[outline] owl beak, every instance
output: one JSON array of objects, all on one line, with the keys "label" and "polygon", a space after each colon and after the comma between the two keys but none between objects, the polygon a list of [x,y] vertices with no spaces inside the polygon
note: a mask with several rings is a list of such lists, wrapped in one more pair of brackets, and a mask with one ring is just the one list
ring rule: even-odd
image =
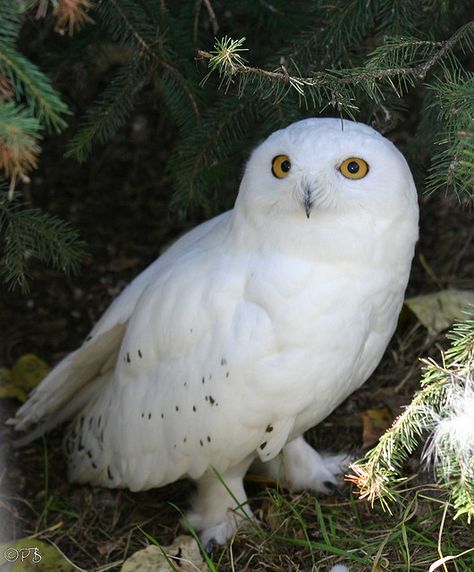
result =
[{"label": "owl beak", "polygon": [[307,186],[304,187],[303,198],[303,202],[306,215],[309,220],[310,215],[314,202],[313,196],[312,195],[312,191],[311,187]]}]

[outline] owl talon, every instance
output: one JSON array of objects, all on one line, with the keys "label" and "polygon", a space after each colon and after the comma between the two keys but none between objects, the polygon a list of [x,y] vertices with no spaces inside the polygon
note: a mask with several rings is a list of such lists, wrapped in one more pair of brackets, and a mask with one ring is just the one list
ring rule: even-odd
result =
[{"label": "owl talon", "polygon": [[213,536],[207,543],[205,547],[205,552],[209,555],[210,555],[215,547],[219,545],[217,541]]},{"label": "owl talon", "polygon": [[335,493],[340,496],[340,497],[345,499],[346,497],[345,493],[343,491],[339,486],[334,483],[330,481],[326,481],[322,484],[328,489],[330,493]]}]

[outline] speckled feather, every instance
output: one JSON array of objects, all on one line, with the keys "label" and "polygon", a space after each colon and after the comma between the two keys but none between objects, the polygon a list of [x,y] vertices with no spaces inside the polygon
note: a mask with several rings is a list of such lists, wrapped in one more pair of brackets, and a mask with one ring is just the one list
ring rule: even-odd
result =
[{"label": "speckled feather", "polygon": [[[308,119],[273,134],[255,150],[248,162],[234,209],[190,231],[129,285],[103,316],[82,346],[59,364],[41,384],[11,422],[19,431],[38,423],[28,441],[62,421],[74,417],[64,442],[72,480],[137,490],[163,485],[186,475],[199,480],[212,465],[222,474],[243,462],[254,455],[267,462],[276,456],[286,444],[320,421],[367,379],[378,363],[395,328],[408,277],[418,230],[418,212],[415,186],[404,158],[389,141],[367,126],[337,119]],[[348,157],[362,157],[369,165],[368,174],[359,180],[346,179],[337,168]],[[280,180],[271,174],[272,157],[283,153],[291,158],[291,172]]]}]

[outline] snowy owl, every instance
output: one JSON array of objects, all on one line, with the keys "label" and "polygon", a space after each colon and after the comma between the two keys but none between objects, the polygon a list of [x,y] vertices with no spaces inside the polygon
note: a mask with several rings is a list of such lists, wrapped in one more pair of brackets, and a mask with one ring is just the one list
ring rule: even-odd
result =
[{"label": "snowy owl", "polygon": [[418,233],[417,193],[407,163],[392,143],[367,125],[333,118],[302,120],[271,134],[249,157],[234,208],[191,230],[137,277],[115,300],[80,347],[57,365],[9,422],[18,430],[37,427],[22,440],[27,443],[63,421],[72,419],[63,442],[71,481],[140,491],[188,477],[197,482],[197,492],[187,519],[200,533],[203,544],[224,543],[234,533],[244,515],[251,515],[243,485],[244,475],[254,461],[271,476],[282,475],[291,488],[327,492],[337,481],[342,456],[321,456],[303,440],[302,434],[325,417],[373,373],[394,331],[404,295]]}]

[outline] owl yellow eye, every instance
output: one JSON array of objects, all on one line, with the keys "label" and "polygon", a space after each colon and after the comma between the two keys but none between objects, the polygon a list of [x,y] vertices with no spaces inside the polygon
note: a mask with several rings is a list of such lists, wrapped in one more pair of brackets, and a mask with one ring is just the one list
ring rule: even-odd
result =
[{"label": "owl yellow eye", "polygon": [[276,177],[280,179],[287,177],[291,168],[291,163],[289,157],[286,155],[278,155],[273,158],[272,163],[272,174]]},{"label": "owl yellow eye", "polygon": [[351,157],[342,162],[339,168],[339,170],[344,177],[351,179],[360,179],[366,176],[368,172],[369,168],[368,164],[364,160],[360,158]]}]

